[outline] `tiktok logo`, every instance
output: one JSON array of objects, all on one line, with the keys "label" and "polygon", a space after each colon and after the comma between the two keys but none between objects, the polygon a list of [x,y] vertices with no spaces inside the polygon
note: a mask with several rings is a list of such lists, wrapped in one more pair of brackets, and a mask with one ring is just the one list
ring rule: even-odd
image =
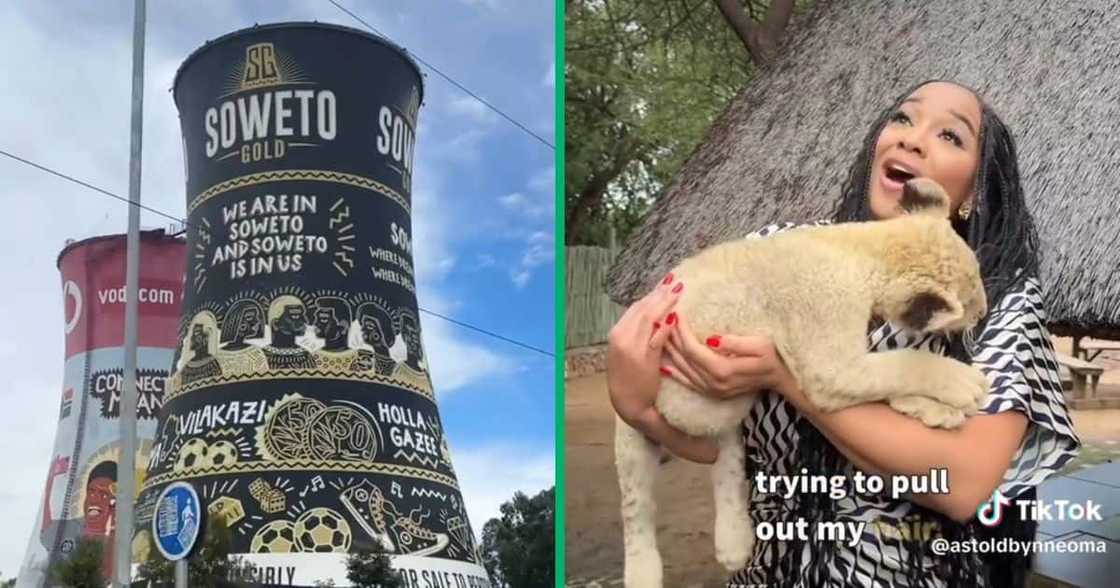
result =
[{"label": "tiktok logo", "polygon": [[998,525],[1001,521],[1003,517],[1003,507],[1011,505],[1012,501],[1008,498],[1002,495],[997,488],[993,493],[992,497],[986,502],[980,505],[977,510],[977,518],[979,522],[985,526],[990,527]]}]

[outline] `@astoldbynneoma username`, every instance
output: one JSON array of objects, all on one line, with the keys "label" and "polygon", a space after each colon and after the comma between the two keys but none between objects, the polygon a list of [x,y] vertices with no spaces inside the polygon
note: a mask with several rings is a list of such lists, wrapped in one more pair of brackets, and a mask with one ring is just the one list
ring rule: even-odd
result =
[{"label": "@astoldbynneoma username", "polygon": [[943,555],[949,553],[991,553],[1014,554],[1049,553],[1107,553],[1107,546],[1104,540],[1052,541],[1024,541],[1003,537],[997,538],[959,540],[950,541],[944,538],[936,538],[931,541],[931,550],[938,555]]}]

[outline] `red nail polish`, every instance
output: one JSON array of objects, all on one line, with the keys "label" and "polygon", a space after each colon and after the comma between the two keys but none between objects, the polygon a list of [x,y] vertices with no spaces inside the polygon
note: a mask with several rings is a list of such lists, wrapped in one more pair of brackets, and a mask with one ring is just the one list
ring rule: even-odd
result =
[{"label": "red nail polish", "polygon": [[673,273],[669,273],[663,278],[662,283],[663,285],[667,285],[671,283],[673,280]]},{"label": "red nail polish", "polygon": [[678,283],[671,291],[673,293],[678,293],[683,290],[684,285],[683,282],[682,283]]},{"label": "red nail polish", "polygon": [[714,348],[719,348],[721,340],[719,335],[714,335],[707,338],[706,343],[709,347]]},{"label": "red nail polish", "polygon": [[653,330],[655,331],[661,327],[659,326],[661,326],[659,321],[655,321],[653,325]]},{"label": "red nail polish", "polygon": [[659,366],[659,370],[662,375],[667,377],[672,375],[670,371],[667,367],[663,366]]},{"label": "red nail polish", "polygon": [[666,318],[666,324],[671,326],[675,324],[676,322],[677,316],[675,312],[671,312]]}]

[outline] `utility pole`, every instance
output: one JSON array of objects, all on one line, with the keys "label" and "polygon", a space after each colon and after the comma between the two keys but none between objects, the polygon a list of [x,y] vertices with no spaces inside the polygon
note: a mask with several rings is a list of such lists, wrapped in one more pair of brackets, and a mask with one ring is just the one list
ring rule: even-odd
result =
[{"label": "utility pole", "polygon": [[138,306],[140,241],[139,234],[141,189],[145,30],[146,0],[135,0],[134,9],[131,114],[131,144],[129,174],[129,200],[126,265],[125,345],[124,371],[120,407],[120,453],[116,509],[114,587],[128,587],[131,582],[131,539],[133,534],[134,520],[136,453]]}]

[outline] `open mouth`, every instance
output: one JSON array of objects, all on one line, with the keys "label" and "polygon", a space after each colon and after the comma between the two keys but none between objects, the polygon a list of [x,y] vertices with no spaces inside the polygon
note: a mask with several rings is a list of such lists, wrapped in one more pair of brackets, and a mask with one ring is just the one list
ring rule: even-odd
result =
[{"label": "open mouth", "polygon": [[913,169],[900,163],[892,161],[888,161],[884,164],[883,171],[883,179],[888,188],[895,190],[901,190],[906,182],[914,178],[918,175]]},{"label": "open mouth", "polygon": [[886,172],[887,179],[896,184],[905,184],[910,180],[915,178],[913,172],[895,165],[888,165]]}]

